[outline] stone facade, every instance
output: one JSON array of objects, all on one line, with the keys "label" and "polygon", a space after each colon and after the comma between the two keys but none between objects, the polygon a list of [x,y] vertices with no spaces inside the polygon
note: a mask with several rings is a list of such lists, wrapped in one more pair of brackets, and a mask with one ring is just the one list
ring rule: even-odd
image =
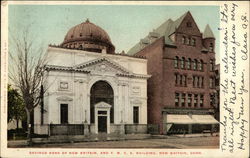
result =
[{"label": "stone facade", "polygon": [[[103,47],[98,47],[102,52],[96,49],[101,37],[99,37],[98,31],[105,35],[103,39],[108,38],[108,43],[112,46],[109,36],[101,29],[88,21],[80,25],[84,30],[85,26],[92,27],[95,36],[87,31],[78,32],[82,38],[70,39],[71,42],[82,42],[86,43],[98,41],[92,48],[83,46],[82,49],[77,48],[70,48],[62,46],[49,46],[46,54],[48,60],[45,66],[46,72],[45,76],[43,104],[35,108],[34,114],[35,133],[40,134],[51,134],[51,126],[53,129],[52,134],[61,133],[66,133],[72,130],[71,135],[74,129],[80,129],[75,133],[90,133],[97,134],[103,132],[108,134],[117,133],[124,134],[127,127],[129,133],[142,132],[146,133],[145,127],[147,124],[147,79],[151,76],[147,74],[147,59],[120,54],[114,54],[109,52]],[[68,37],[69,32],[65,38],[66,40],[72,37]],[[74,32],[74,37],[78,35]]]}]

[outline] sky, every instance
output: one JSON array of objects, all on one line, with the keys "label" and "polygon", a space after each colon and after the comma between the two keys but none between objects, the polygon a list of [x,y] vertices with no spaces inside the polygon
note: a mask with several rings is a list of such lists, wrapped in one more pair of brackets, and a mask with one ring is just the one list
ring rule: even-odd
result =
[{"label": "sky", "polygon": [[219,60],[219,32],[218,28],[220,27],[219,18],[219,6],[183,6],[151,5],[9,5],[9,14],[8,12],[9,20],[9,33],[18,37],[21,31],[29,27],[29,32],[37,43],[42,43],[42,47],[46,47],[50,44],[61,44],[68,30],[72,27],[83,22],[88,18],[91,22],[103,28],[109,35],[117,53],[119,53],[123,50],[126,52],[136,44],[140,39],[145,37],[151,31],[159,26],[170,18],[174,21],[185,13],[185,12],[190,11],[200,30],[202,33],[204,30],[206,25],[209,24],[216,38],[216,46],[215,51],[217,52],[216,57],[217,63]]}]

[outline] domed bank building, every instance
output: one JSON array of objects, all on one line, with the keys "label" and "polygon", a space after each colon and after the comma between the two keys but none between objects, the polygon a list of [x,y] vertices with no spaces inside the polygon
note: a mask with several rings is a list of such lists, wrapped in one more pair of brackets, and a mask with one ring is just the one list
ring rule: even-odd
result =
[{"label": "domed bank building", "polygon": [[151,76],[147,74],[147,59],[133,55],[125,55],[125,53],[115,53],[115,46],[113,45],[109,36],[103,29],[87,20],[86,21],[71,28],[67,33],[62,43],[57,46],[50,45],[47,50],[48,61],[45,66],[46,70],[44,88],[43,103],[34,110],[34,132],[38,134],[47,134],[51,136],[56,135],[82,135],[106,133],[108,134],[143,133],[147,133],[147,79]]}]

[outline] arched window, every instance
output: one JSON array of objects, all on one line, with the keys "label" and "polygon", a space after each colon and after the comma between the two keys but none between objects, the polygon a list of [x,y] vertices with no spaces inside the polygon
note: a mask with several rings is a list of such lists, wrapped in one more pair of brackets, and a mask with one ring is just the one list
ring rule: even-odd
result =
[{"label": "arched window", "polygon": [[179,58],[176,56],[174,60],[174,67],[177,68],[178,68],[178,62]]},{"label": "arched window", "polygon": [[182,38],[182,44],[185,44],[186,39],[184,35]]},{"label": "arched window", "polygon": [[80,50],[84,49],[83,48],[82,43],[79,47]]},{"label": "arched window", "polygon": [[209,68],[210,66],[210,71],[213,71],[214,69],[214,63],[212,59],[211,58],[209,64],[210,62],[209,66],[210,64]]},{"label": "arched window", "polygon": [[191,67],[191,62],[192,62],[190,58],[188,58],[187,63],[187,69],[189,69],[190,71]]},{"label": "arched window", "polygon": [[209,51],[212,52],[213,50],[213,43],[210,43],[209,47]]},{"label": "arched window", "polygon": [[203,60],[200,60],[199,65],[199,70],[202,71],[203,71]]},{"label": "arched window", "polygon": [[184,69],[185,67],[185,58],[183,56],[181,59],[181,69]]},{"label": "arched window", "polygon": [[195,59],[193,63],[193,70],[197,70],[197,67],[198,61]]},{"label": "arched window", "polygon": [[200,96],[200,107],[203,107],[204,103],[204,95],[202,93]]}]

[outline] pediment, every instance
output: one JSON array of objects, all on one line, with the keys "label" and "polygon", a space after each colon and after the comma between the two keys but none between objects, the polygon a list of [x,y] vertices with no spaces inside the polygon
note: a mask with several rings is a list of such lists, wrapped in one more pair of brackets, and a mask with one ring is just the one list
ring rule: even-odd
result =
[{"label": "pediment", "polygon": [[123,67],[117,63],[109,59],[104,57],[105,58],[101,58],[89,61],[90,62],[83,63],[76,66],[75,65],[75,69],[86,71],[90,71],[92,73],[94,73],[92,72],[101,74],[105,73],[120,74],[131,74],[130,71]]},{"label": "pediment", "polygon": [[99,108],[111,108],[111,105],[107,103],[102,101],[103,102],[100,102],[94,105],[94,107]]}]

